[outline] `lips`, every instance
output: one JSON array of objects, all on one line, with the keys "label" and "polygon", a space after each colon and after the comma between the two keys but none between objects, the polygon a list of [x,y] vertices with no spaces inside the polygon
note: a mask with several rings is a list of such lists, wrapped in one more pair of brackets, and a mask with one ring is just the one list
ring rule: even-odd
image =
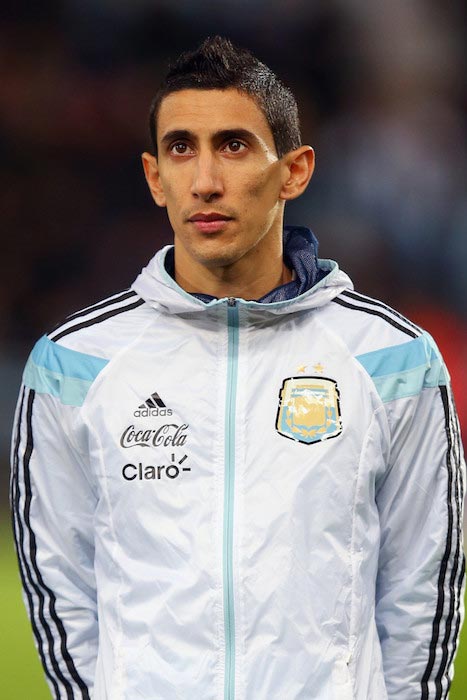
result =
[{"label": "lips", "polygon": [[187,220],[194,225],[199,232],[207,234],[220,232],[227,227],[229,223],[233,218],[217,212],[210,212],[208,213],[196,213]]},{"label": "lips", "polygon": [[189,221],[194,222],[205,222],[224,221],[228,221],[232,218],[222,214],[215,212],[210,213],[199,213],[195,214],[189,218]]}]

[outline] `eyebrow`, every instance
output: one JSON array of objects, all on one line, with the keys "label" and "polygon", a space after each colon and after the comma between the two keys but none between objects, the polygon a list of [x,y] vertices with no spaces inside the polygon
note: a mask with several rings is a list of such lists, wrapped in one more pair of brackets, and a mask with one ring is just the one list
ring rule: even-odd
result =
[{"label": "eyebrow", "polygon": [[[219,143],[234,139],[241,139],[253,143],[260,144],[261,140],[252,132],[243,128],[232,128],[216,131],[211,136],[211,141]],[[161,145],[167,147],[176,140],[191,140],[196,142],[197,138],[195,134],[189,130],[183,129],[177,129],[167,132],[161,139]]]}]

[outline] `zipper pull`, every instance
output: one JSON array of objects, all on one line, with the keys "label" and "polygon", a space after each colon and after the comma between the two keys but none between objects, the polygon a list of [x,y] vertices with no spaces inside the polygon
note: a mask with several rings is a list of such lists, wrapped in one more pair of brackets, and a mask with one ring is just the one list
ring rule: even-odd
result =
[{"label": "zipper pull", "polygon": [[237,304],[237,299],[232,297],[230,297],[227,299],[227,303],[229,307],[235,307]]}]

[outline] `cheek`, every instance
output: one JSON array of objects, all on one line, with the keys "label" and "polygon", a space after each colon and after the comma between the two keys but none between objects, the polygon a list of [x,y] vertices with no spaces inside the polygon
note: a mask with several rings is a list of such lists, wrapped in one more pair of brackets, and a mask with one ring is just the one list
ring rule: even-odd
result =
[{"label": "cheek", "polygon": [[180,195],[176,186],[175,186],[164,181],[163,186],[163,191],[168,211],[172,213],[172,217],[175,213],[175,210],[180,208]]},{"label": "cheek", "polygon": [[272,206],[279,200],[279,196],[281,189],[281,184],[278,177],[271,177],[270,173],[266,171],[249,179],[248,183],[246,183],[245,192],[245,196],[250,203],[261,202],[263,205],[268,204]]},{"label": "cheek", "polygon": [[161,183],[164,194],[167,200],[169,200],[173,199],[173,189],[167,181],[167,180],[161,178]]},{"label": "cheek", "polygon": [[277,167],[277,163],[250,173],[245,180],[245,194],[253,200],[268,198],[278,199],[281,188],[280,171]]},{"label": "cheek", "polygon": [[180,215],[182,208],[176,189],[172,186],[168,186],[164,185],[163,192],[163,196],[165,201],[164,205],[168,219],[173,229],[178,226]]}]

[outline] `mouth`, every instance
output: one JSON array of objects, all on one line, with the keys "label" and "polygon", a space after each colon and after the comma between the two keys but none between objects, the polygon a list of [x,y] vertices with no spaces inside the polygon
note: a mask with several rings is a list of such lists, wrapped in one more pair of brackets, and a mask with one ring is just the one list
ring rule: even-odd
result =
[{"label": "mouth", "polygon": [[214,233],[224,229],[233,218],[217,212],[210,212],[208,213],[197,213],[188,218],[188,222],[193,224],[200,232],[207,233]]}]

